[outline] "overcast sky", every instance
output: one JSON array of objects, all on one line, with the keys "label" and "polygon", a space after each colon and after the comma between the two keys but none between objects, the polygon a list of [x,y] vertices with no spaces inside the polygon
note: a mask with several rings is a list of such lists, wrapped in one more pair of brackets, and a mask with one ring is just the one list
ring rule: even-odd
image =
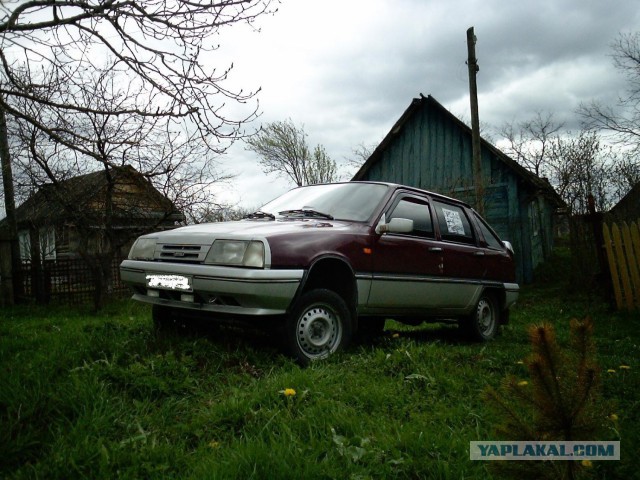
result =
[{"label": "overcast sky", "polygon": [[[226,86],[248,90],[262,87],[258,97],[262,114],[256,124],[290,119],[305,128],[311,147],[321,143],[339,166],[352,156],[352,149],[361,144],[376,146],[415,97],[430,94],[456,115],[470,119],[469,109],[466,30],[473,25],[477,38],[479,108],[481,123],[496,126],[532,118],[536,111],[551,112],[569,127],[576,127],[575,109],[580,103],[596,99],[613,103],[624,87],[624,78],[612,67],[610,45],[619,33],[640,31],[640,6],[636,0],[551,0],[547,1],[465,0],[282,0],[277,13],[258,20],[259,32],[236,24],[220,33],[220,48],[209,60],[222,68],[232,59],[234,66]],[[234,201],[247,208],[257,207],[292,187],[291,183],[263,174],[254,154],[237,143],[220,162],[225,171],[239,173],[231,188],[218,192],[219,198]]]}]

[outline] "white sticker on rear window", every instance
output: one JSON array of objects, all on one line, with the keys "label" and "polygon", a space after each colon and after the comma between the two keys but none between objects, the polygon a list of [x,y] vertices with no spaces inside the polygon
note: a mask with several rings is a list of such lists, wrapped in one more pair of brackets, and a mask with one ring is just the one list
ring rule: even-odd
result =
[{"label": "white sticker on rear window", "polygon": [[463,224],[460,213],[459,211],[450,210],[442,207],[442,210],[447,226],[448,233],[458,235],[465,235],[464,225]]}]

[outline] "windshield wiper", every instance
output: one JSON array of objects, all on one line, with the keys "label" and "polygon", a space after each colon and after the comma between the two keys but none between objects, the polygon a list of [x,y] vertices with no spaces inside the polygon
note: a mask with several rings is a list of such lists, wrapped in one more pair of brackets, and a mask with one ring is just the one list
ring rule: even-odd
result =
[{"label": "windshield wiper", "polygon": [[279,212],[278,213],[285,216],[292,215],[299,215],[307,217],[318,217],[328,219],[333,221],[334,217],[328,214],[324,213],[311,209],[294,209],[292,210],[287,210]]},{"label": "windshield wiper", "polygon": [[243,218],[247,219],[251,219],[268,218],[272,220],[275,220],[275,215],[271,214],[272,213],[264,212],[259,210],[257,211],[244,216]]}]

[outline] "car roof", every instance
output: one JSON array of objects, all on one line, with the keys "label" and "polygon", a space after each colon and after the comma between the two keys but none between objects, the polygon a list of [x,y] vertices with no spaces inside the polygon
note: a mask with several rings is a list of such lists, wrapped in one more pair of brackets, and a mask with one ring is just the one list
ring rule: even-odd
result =
[{"label": "car roof", "polygon": [[448,201],[463,205],[470,208],[472,207],[469,204],[461,200],[438,193],[431,191],[419,188],[406,185],[389,182],[375,181],[350,181],[348,182],[334,182],[337,183],[361,183],[376,184],[385,185],[392,188],[396,190],[406,190],[429,195],[435,199]]}]

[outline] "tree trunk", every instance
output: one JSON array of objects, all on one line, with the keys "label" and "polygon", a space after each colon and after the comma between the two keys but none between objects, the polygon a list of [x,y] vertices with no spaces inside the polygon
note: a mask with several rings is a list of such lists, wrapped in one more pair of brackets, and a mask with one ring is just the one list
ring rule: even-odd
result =
[{"label": "tree trunk", "polygon": [[98,313],[105,305],[107,300],[111,284],[112,275],[111,266],[114,256],[113,252],[107,252],[109,253],[97,255],[93,261],[91,268],[93,278],[94,288],[93,309],[94,313]]},{"label": "tree trunk", "polygon": [[2,171],[6,217],[9,229],[9,235],[11,262],[12,281],[11,282],[12,294],[8,296],[9,304],[14,304],[23,295],[23,289],[17,223],[12,169],[8,138],[8,131],[5,112],[0,105],[0,159]]},{"label": "tree trunk", "polygon": [[92,269],[94,288],[94,294],[93,313],[96,314],[101,310],[105,303],[104,296],[104,272],[102,268],[101,262],[97,260]]},{"label": "tree trunk", "polygon": [[31,256],[31,293],[33,297],[35,295],[36,303],[41,305],[46,303],[45,286],[45,280],[43,272],[44,258],[41,247],[39,229],[34,225],[30,225],[30,232]]}]

